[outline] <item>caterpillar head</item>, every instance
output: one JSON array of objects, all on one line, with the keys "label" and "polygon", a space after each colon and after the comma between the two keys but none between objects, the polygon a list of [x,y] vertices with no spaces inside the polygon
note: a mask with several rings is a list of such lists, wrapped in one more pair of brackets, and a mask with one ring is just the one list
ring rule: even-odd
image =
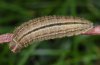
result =
[{"label": "caterpillar head", "polygon": [[15,53],[20,51],[21,49],[20,45],[13,39],[9,44],[9,49],[10,47],[11,51]]}]

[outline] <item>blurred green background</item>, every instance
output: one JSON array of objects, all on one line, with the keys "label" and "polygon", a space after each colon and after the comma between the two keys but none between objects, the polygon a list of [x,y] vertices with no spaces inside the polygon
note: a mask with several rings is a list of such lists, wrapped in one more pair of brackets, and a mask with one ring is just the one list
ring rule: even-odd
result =
[{"label": "blurred green background", "polygon": [[[100,36],[94,36],[78,35],[80,36],[66,37],[64,38],[51,40],[43,41],[39,43],[35,43],[22,50],[20,53],[12,53],[8,47],[8,44],[1,44],[0,47],[0,65],[100,65]],[[69,16],[77,16],[82,17],[91,21],[95,24],[93,25],[99,25],[100,19],[100,0],[0,0],[0,34],[8,33],[12,33],[14,29],[22,23],[31,19],[42,16],[52,15]]]}]

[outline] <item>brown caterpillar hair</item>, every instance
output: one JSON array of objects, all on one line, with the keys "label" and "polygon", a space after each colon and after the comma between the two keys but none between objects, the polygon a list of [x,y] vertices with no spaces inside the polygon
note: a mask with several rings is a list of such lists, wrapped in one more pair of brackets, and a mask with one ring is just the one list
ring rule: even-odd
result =
[{"label": "brown caterpillar hair", "polygon": [[13,34],[13,39],[10,43],[9,45],[10,49],[14,52],[18,52],[19,51],[24,47],[28,46],[32,41],[35,42],[46,40],[57,38],[61,38],[67,36],[69,36],[78,35],[87,31],[91,29],[92,27],[93,29],[93,23],[92,23],[89,21],[78,17],[74,17],[60,16],[46,16],[44,17],[36,18],[32,20],[29,20],[29,21],[22,24],[21,26],[17,27],[13,33],[14,35]]}]

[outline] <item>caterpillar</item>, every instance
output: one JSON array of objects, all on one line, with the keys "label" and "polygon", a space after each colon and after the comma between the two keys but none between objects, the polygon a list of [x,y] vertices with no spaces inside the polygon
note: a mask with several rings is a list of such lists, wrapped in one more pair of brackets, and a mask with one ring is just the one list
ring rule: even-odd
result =
[{"label": "caterpillar", "polygon": [[13,40],[9,43],[9,47],[11,50],[12,51],[15,53],[19,51],[23,48],[29,46],[27,45],[31,44],[31,42],[39,42],[45,40],[53,39],[57,38],[61,38],[67,36],[69,37],[70,36],[78,35],[83,33],[91,29],[92,27],[93,29],[93,23],[89,21],[82,18],[69,16],[45,16],[41,17],[30,20],[29,21],[24,23],[16,28],[13,33],[14,34],[13,36]]}]

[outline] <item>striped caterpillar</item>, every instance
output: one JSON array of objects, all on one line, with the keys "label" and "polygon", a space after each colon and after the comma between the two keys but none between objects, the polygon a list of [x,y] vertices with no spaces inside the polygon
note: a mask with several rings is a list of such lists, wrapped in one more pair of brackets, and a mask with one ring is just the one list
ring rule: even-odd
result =
[{"label": "striped caterpillar", "polygon": [[32,41],[35,42],[46,40],[52,39],[66,37],[64,36],[69,36],[78,35],[83,33],[91,29],[92,27],[93,29],[93,23],[92,23],[89,21],[78,17],[74,17],[60,16],[46,16],[44,17],[36,18],[32,20],[29,20],[29,21],[22,24],[21,26],[17,27],[13,33],[14,35],[13,34],[13,39],[10,43],[9,45],[10,49],[14,52],[18,52],[19,51],[24,47],[28,46]]}]

